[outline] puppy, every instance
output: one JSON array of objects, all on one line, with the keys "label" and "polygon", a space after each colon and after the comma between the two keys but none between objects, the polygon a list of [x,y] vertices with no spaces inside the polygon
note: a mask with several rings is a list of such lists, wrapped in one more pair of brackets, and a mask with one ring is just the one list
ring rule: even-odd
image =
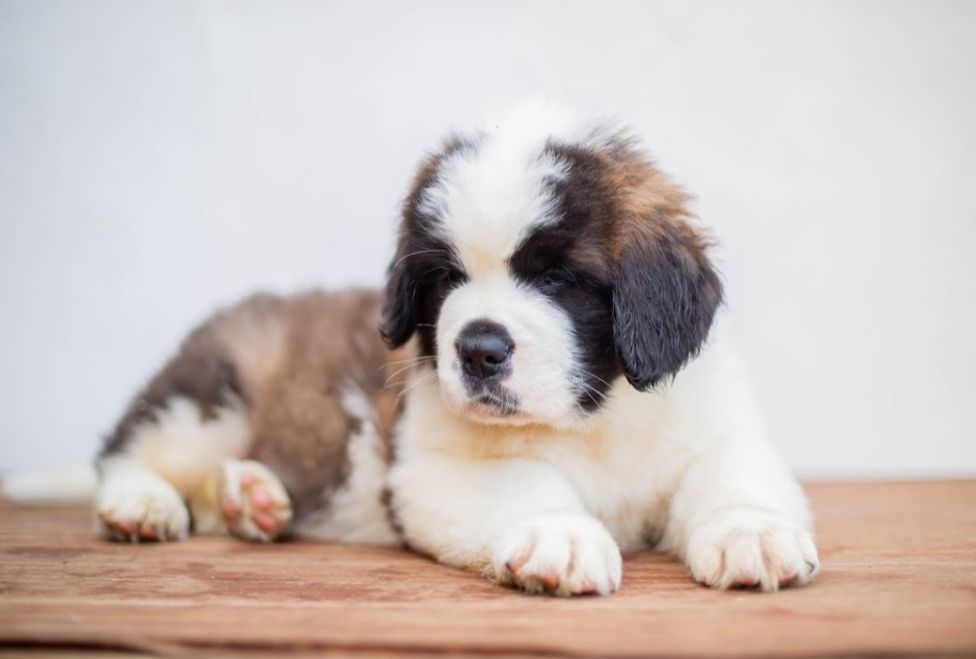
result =
[{"label": "puppy", "polygon": [[688,211],[686,194],[655,167],[629,133],[612,123],[576,121],[525,111],[498,125],[451,137],[421,165],[403,206],[398,243],[384,291],[314,292],[291,297],[258,295],[219,313],[190,335],[181,349],[133,402],[98,456],[97,520],[105,535],[118,540],[173,540],[195,531],[268,541],[286,534],[352,542],[397,543],[525,591],[565,595],[615,592],[622,581],[621,553],[650,547],[680,556],[698,582],[721,588],[744,586],[769,590],[810,581],[819,567],[803,493],[767,440],[738,364],[715,317],[722,300],[721,280],[707,254],[708,238]]}]

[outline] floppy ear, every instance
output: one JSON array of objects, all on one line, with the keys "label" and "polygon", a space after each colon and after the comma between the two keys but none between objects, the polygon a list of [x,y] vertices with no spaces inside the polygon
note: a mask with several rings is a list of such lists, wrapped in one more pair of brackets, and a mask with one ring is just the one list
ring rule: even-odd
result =
[{"label": "floppy ear", "polygon": [[471,142],[453,134],[445,140],[440,151],[425,158],[419,165],[408,194],[403,204],[398,244],[395,256],[388,270],[380,330],[382,337],[390,348],[396,348],[407,342],[416,330],[420,315],[419,306],[422,302],[424,292],[419,290],[422,277],[412,257],[428,252],[443,251],[439,246],[425,242],[423,235],[433,222],[429,210],[424,209],[424,192],[437,181],[439,166],[443,160],[457,152],[471,147]]},{"label": "floppy ear", "polygon": [[431,269],[421,270],[412,257],[422,254],[436,252],[447,253],[445,249],[424,236],[434,222],[430,209],[424,206],[424,193],[437,182],[439,168],[444,159],[476,147],[477,138],[457,135],[448,135],[439,151],[422,160],[413,179],[409,193],[403,203],[403,212],[400,222],[400,238],[386,279],[386,298],[383,303],[383,317],[380,323],[380,333],[390,348],[398,348],[408,341],[417,328],[426,291],[420,289],[425,272],[429,273]]},{"label": "floppy ear", "polygon": [[409,193],[403,202],[396,253],[388,269],[380,329],[382,338],[391,350],[399,347],[409,340],[417,328],[419,313],[417,306],[419,301],[417,287],[421,284],[411,257],[424,252],[411,238],[421,235],[424,226],[430,222],[420,210],[424,192],[436,179],[437,168],[442,156],[434,155],[422,161],[413,179]]},{"label": "floppy ear", "polygon": [[613,326],[617,352],[627,379],[638,390],[646,390],[665,378],[675,374],[701,347],[708,334],[715,312],[722,299],[722,285],[705,252],[705,241],[691,226],[668,222],[663,232],[624,247],[614,274],[613,297]]},{"label": "floppy ear", "polygon": [[381,337],[392,350],[407,342],[417,328],[416,289],[419,283],[416,279],[408,257],[408,242],[405,236],[401,235],[396,253],[389,268],[380,327]]}]

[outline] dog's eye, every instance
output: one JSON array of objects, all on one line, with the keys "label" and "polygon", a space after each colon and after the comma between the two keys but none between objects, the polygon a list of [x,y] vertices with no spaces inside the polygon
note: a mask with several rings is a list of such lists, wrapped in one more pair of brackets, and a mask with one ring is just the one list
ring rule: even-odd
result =
[{"label": "dog's eye", "polygon": [[569,272],[558,269],[551,269],[544,272],[539,278],[539,282],[544,288],[549,289],[559,288],[568,284],[573,280]]},{"label": "dog's eye", "polygon": [[443,269],[436,272],[436,282],[438,286],[444,289],[449,289],[454,288],[466,281],[464,275],[459,271],[452,269]]}]

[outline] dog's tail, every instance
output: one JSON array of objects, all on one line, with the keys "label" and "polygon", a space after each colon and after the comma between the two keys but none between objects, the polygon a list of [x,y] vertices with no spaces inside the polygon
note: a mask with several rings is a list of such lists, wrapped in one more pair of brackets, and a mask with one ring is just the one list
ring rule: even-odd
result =
[{"label": "dog's tail", "polygon": [[0,495],[11,501],[27,504],[77,503],[90,501],[94,494],[97,482],[96,470],[90,465],[80,464],[46,469],[20,470],[4,474],[0,483]]}]

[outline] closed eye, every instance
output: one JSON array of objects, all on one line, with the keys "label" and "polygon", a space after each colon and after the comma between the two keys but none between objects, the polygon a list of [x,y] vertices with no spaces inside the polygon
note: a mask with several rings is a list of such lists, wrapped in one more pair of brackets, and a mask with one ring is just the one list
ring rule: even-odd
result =
[{"label": "closed eye", "polygon": [[575,283],[575,278],[571,272],[562,268],[552,268],[542,273],[538,279],[538,283],[543,287],[547,289],[554,289],[563,287]]},{"label": "closed eye", "polygon": [[464,283],[467,279],[466,275],[462,272],[456,269],[450,268],[439,268],[431,274],[438,286],[447,289],[452,289]]}]

